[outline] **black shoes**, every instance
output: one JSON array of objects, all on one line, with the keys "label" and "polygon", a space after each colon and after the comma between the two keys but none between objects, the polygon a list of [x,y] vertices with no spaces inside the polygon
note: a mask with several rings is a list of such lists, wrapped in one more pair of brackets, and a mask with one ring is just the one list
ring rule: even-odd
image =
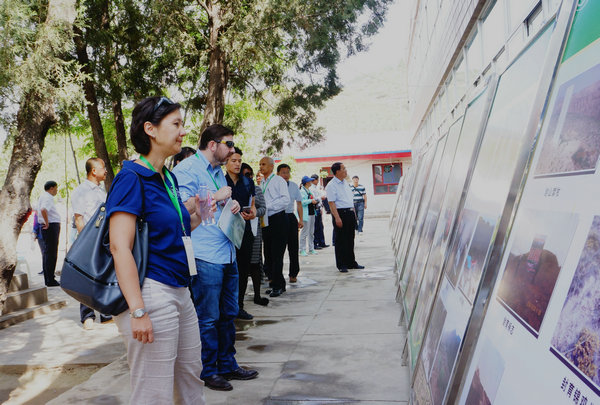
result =
[{"label": "black shoes", "polygon": [[254,301],[254,303],[258,305],[265,306],[267,306],[269,303],[269,299],[264,297],[260,297],[256,298],[255,296]]},{"label": "black shoes", "polygon": [[253,318],[254,317],[243,309],[240,309],[238,313],[237,318],[243,320],[252,320]]},{"label": "black shoes", "polygon": [[357,263],[356,263],[352,266],[348,268],[353,269],[363,269],[366,267],[361,265],[360,265]]},{"label": "black shoes", "polygon": [[248,370],[241,367],[231,372],[219,375],[226,380],[249,380],[253,379],[257,377],[259,373],[255,370]]},{"label": "black shoes", "polygon": [[342,273],[346,273],[348,272],[348,268],[344,267],[337,269],[340,270],[338,271]]},{"label": "black shoes", "polygon": [[61,285],[55,280],[52,280],[47,284],[45,285],[48,287],[57,287]]},{"label": "black shoes", "polygon": [[274,289],[270,292],[269,296],[272,297],[277,297],[281,295],[285,290],[286,289]]},{"label": "black shoes", "polygon": [[216,374],[210,376],[202,379],[204,382],[207,388],[220,391],[232,391],[233,387],[223,376]]}]

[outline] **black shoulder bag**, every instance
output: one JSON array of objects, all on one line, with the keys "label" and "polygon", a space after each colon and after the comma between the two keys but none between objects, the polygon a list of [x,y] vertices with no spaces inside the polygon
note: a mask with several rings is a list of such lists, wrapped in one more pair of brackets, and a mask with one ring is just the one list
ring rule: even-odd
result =
[{"label": "black shoulder bag", "polygon": [[[127,310],[128,306],[119,286],[110,249],[109,232],[109,223],[106,213],[105,202],[97,210],[85,226],[67,253],[63,264],[60,281],[61,287],[66,293],[81,303],[103,314],[117,315]],[[143,181],[136,172],[140,184],[142,199],[142,214],[136,220],[135,238],[132,253],[139,272],[140,287],[145,277],[148,252],[148,225],[144,218],[145,208]]]}]

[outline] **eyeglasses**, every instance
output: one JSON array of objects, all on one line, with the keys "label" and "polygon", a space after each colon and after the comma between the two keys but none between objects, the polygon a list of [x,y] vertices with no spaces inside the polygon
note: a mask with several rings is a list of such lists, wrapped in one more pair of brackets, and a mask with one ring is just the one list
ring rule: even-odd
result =
[{"label": "eyeglasses", "polygon": [[224,144],[229,148],[233,148],[235,145],[234,141],[230,141],[220,140],[219,141],[215,140],[216,143],[220,144]]},{"label": "eyeglasses", "polygon": [[155,113],[161,105],[165,104],[167,105],[171,105],[175,104],[174,102],[167,97],[163,96],[162,96],[155,105],[153,109],[153,113]]}]

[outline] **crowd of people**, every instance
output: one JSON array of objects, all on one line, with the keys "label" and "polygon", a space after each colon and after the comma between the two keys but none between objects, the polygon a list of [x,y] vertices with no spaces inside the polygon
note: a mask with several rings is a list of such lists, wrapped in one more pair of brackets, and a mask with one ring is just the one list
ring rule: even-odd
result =
[{"label": "crowd of people", "polygon": [[[323,225],[323,212],[331,213],[336,266],[339,272],[365,268],[356,261],[354,253],[355,234],[362,231],[366,192],[355,177],[353,187],[346,180],[348,173],[343,163],[337,162],[331,166],[333,177],[324,190],[319,188],[319,175],[303,176],[299,185],[291,180],[291,167],[283,162],[277,166],[271,157],[262,157],[257,173],[243,159],[243,151],[236,147],[232,130],[220,124],[209,125],[201,135],[198,150],[181,146],[185,132],[179,104],[165,97],[149,97],[139,102],[133,110],[130,137],[139,159],[124,162],[107,196],[100,185],[107,173],[102,159],[92,158],[86,162],[87,179],[73,192],[72,201],[75,228],[80,232],[98,207],[105,201],[110,233],[110,246],[120,287],[130,310],[113,317],[126,343],[131,377],[131,404],[170,404],[175,394],[183,404],[204,404],[203,386],[216,390],[232,390],[231,380],[249,380],[258,377],[258,371],[240,367],[236,360],[234,319],[249,320],[254,317],[243,308],[249,276],[252,281],[254,303],[263,306],[286,292],[286,283],[297,283],[300,270],[299,256],[313,255],[326,247]],[[44,278],[47,286],[56,286],[55,272],[60,221],[53,201],[58,185],[47,181],[37,207],[38,240],[42,249]],[[141,287],[132,249],[137,217],[143,217],[149,226],[147,275]],[[227,210],[244,220],[243,236],[236,240],[219,225],[219,219]],[[81,321],[87,330],[94,325],[94,310],[81,305]],[[289,258],[287,281],[284,272],[284,256],[287,248]],[[263,296],[261,288],[264,279],[269,285]],[[101,322],[111,321],[111,317],[100,314]],[[171,170],[167,168],[170,156]]]}]

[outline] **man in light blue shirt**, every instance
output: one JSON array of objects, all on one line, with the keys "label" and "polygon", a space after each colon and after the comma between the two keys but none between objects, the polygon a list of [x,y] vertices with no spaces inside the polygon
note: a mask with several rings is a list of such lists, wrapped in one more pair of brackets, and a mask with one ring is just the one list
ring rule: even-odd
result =
[{"label": "man in light blue shirt", "polygon": [[[202,344],[202,358],[203,368],[201,376],[208,388],[227,391],[233,388],[228,380],[247,380],[257,377],[258,371],[240,368],[235,359],[235,329],[234,320],[238,313],[238,288],[239,278],[234,245],[217,225],[201,225],[194,230],[191,236],[198,274],[191,278],[191,290],[198,317]],[[201,185],[207,186],[216,203],[215,221],[218,223],[224,204],[231,197],[232,191],[227,183],[221,167],[234,152],[233,131],[219,124],[213,124],[202,133],[198,153],[179,163],[173,170],[177,178],[181,198],[190,213],[195,212],[195,197]],[[233,201],[232,214],[240,211],[239,203]]]},{"label": "man in light blue shirt", "polygon": [[354,246],[355,229],[357,224],[353,203],[353,194],[349,184],[345,180],[347,176],[347,171],[344,165],[340,162],[336,162],[331,167],[334,178],[330,181],[326,187],[327,197],[331,212],[334,225],[335,247],[336,266],[340,272],[347,273],[349,269],[362,269],[365,267],[358,264],[355,259]]}]

